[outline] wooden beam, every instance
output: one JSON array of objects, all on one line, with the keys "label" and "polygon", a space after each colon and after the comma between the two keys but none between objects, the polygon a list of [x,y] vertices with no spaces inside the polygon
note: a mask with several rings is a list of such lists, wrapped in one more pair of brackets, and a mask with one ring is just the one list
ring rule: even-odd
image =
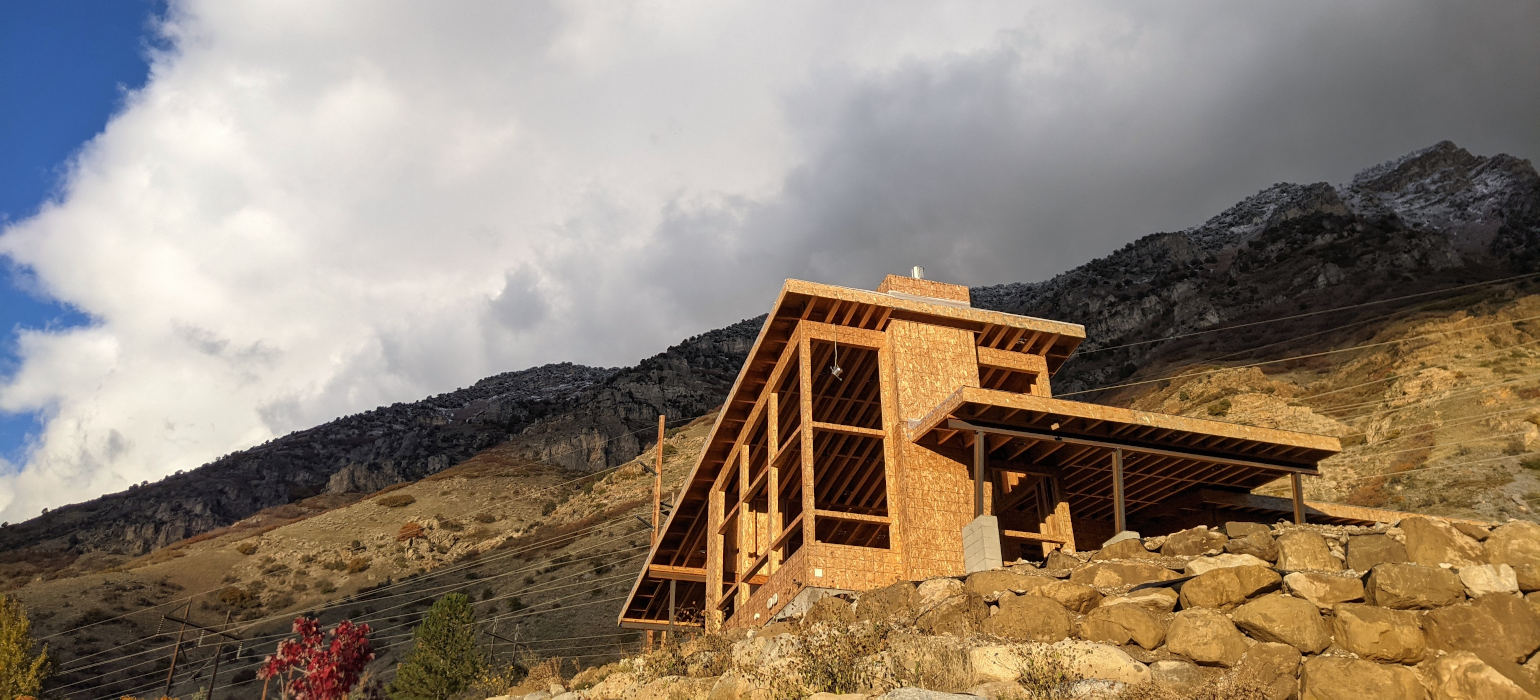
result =
[{"label": "wooden beam", "polygon": [[1303,492],[1300,474],[1290,474],[1290,479],[1292,494],[1292,498],[1293,516],[1295,524],[1305,524],[1304,503]]},{"label": "wooden beam", "polygon": [[1231,464],[1284,472],[1314,475],[1318,474],[1317,469],[1197,451],[1165,448],[1114,438],[1097,438],[1068,434],[1017,429],[983,424],[952,418],[944,423],[949,428],[1020,437],[1049,442],[1061,442],[1094,447],[1118,449],[1141,453],[1175,457],[1218,464]]},{"label": "wooden beam", "polygon": [[647,574],[650,578],[674,581],[681,581],[707,583],[707,570],[703,568],[652,564],[647,567]]},{"label": "wooden beam", "polygon": [[1126,512],[1124,500],[1123,465],[1123,454],[1121,449],[1114,449],[1112,457],[1112,468],[1114,515],[1114,533],[1120,533],[1126,530]]},{"label": "wooden beam", "polygon": [[976,518],[984,514],[984,481],[986,453],[985,433],[976,430],[974,434],[973,467],[974,495],[974,512]]},{"label": "wooden beam", "polygon": [[891,518],[887,516],[880,516],[856,513],[852,512],[823,509],[819,509],[814,512],[816,516],[830,519],[886,525],[891,523]]},{"label": "wooden beam", "polygon": [[699,630],[704,626],[700,623],[693,623],[677,622],[672,624],[668,622],[641,618],[621,617],[620,622],[621,628],[659,631],[678,630]]}]

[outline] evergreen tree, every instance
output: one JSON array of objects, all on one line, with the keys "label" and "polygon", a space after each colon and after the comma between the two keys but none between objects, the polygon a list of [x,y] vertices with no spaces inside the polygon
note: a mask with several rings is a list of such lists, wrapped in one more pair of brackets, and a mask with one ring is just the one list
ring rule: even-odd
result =
[{"label": "evergreen tree", "polygon": [[469,598],[463,594],[453,593],[442,597],[435,602],[413,634],[414,647],[398,667],[395,678],[388,688],[392,700],[445,700],[469,687],[482,669],[483,659],[475,643],[474,615]]},{"label": "evergreen tree", "polygon": [[46,647],[34,653],[35,641],[30,634],[30,622],[19,602],[0,594],[0,698],[37,695],[50,669]]}]

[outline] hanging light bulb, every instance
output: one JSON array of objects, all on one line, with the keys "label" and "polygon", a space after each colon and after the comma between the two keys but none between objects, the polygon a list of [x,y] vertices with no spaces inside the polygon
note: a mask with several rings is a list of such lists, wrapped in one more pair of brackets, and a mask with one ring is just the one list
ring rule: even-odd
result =
[{"label": "hanging light bulb", "polygon": [[834,345],[834,353],[833,362],[829,369],[831,375],[838,381],[842,381],[842,377],[843,369],[839,366],[838,359],[838,347],[837,342]]}]

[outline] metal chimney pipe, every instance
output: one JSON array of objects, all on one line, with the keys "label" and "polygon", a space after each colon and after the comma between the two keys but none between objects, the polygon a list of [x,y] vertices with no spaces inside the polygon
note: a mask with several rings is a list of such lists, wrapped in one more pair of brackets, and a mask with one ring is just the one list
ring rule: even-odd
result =
[{"label": "metal chimney pipe", "polygon": [[923,266],[916,265],[912,267],[911,276],[914,279],[924,279],[924,270]]}]

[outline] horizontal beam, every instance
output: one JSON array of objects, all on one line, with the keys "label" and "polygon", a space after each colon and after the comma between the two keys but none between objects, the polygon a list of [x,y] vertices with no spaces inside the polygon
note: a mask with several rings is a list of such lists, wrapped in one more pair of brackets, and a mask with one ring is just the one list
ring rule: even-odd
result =
[{"label": "horizontal beam", "polygon": [[833,432],[862,436],[881,438],[886,437],[886,431],[878,428],[870,428],[816,421],[811,424],[814,430]]},{"label": "horizontal beam", "polygon": [[1032,541],[1063,544],[1067,542],[1067,538],[1063,537],[1031,532],[1003,529],[1002,528],[1001,535],[1007,538]]},{"label": "horizontal beam", "polygon": [[706,583],[706,572],[704,568],[651,564],[648,568],[648,577],[656,579]]},{"label": "horizontal beam", "polygon": [[1045,442],[1058,442],[1114,449],[1186,459],[1211,463],[1247,466],[1273,471],[1308,475],[1319,475],[1317,469],[1256,459],[1241,458],[1198,450],[1175,449],[1155,446],[1140,442],[1033,431],[979,423],[952,418],[947,420],[946,425],[949,429],[980,432],[1032,439]]},{"label": "horizontal beam", "polygon": [[688,630],[699,630],[704,626],[700,623],[677,622],[672,624],[666,621],[658,621],[641,618],[630,618],[622,617],[620,621],[620,628],[661,631],[668,631],[677,629]]},{"label": "horizontal beam", "polygon": [[891,518],[887,516],[879,516],[823,509],[815,509],[815,517],[838,520],[871,523],[876,524],[891,524]]}]

